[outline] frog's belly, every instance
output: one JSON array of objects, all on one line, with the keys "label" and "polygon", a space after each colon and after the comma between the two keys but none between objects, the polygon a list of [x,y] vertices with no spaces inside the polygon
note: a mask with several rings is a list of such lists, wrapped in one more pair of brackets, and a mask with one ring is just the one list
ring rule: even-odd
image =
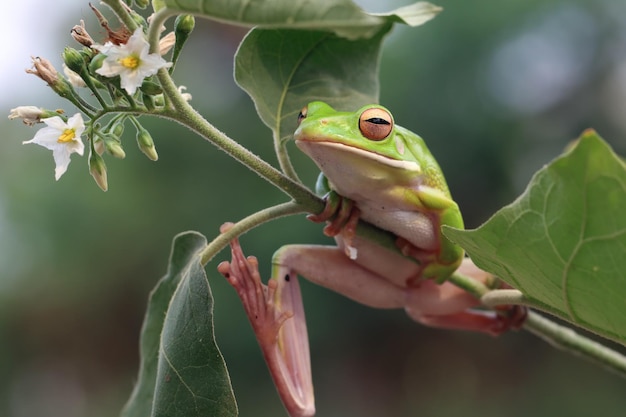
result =
[{"label": "frog's belly", "polygon": [[[400,287],[406,287],[408,282],[417,278],[420,271],[420,267],[417,263],[398,254],[360,237],[354,236],[352,246],[357,250],[355,262],[384,279]],[[339,247],[345,249],[343,240],[339,234],[335,239]]]},{"label": "frog's belly", "polygon": [[438,243],[435,228],[430,218],[423,213],[416,211],[411,211],[381,208],[380,205],[375,205],[360,202],[356,203],[361,211],[361,218],[366,221],[380,228],[391,232],[398,236],[403,237],[417,247],[426,250],[436,250]]}]

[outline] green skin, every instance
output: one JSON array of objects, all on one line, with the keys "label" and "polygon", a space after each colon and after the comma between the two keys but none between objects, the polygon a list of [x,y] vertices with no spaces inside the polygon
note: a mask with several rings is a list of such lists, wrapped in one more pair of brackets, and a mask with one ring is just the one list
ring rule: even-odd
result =
[{"label": "green skin", "polygon": [[424,265],[418,279],[434,279],[438,282],[444,282],[458,267],[465,254],[462,249],[448,240],[441,232],[441,224],[463,229],[463,220],[457,204],[452,200],[442,171],[421,137],[391,122],[391,131],[383,140],[372,140],[365,137],[359,128],[359,118],[367,109],[382,109],[388,113],[382,106],[370,105],[353,112],[338,112],[323,102],[314,102],[308,105],[307,115],[301,122],[294,136],[299,147],[317,163],[327,181],[318,181],[318,191],[329,191],[319,187],[327,183],[331,190],[344,197],[354,200],[361,211],[361,218],[403,238],[415,247],[413,251],[415,258]]},{"label": "green skin", "polygon": [[236,289],[246,310],[283,403],[292,417],[312,416],[315,412],[307,332],[302,300],[297,277],[301,276],[363,304],[376,308],[403,308],[412,319],[428,326],[476,331],[496,335],[508,328],[507,322],[496,316],[473,311],[480,301],[445,280],[456,270],[485,284],[492,277],[474,266],[461,249],[442,236],[441,225],[463,228],[463,221],[457,204],[452,200],[441,169],[419,136],[393,123],[392,115],[380,105],[370,105],[353,112],[337,112],[321,101],[308,104],[294,136],[297,146],[318,165],[324,176],[318,183],[322,189],[340,196],[342,205],[347,200],[353,203],[350,220],[362,219],[398,236],[398,246],[408,257],[355,235],[352,222],[333,226],[337,246],[305,245],[287,245],[276,251],[273,260],[272,277],[266,286],[262,284],[256,259],[245,257],[237,240],[231,242],[233,261],[219,264],[218,269]]}]

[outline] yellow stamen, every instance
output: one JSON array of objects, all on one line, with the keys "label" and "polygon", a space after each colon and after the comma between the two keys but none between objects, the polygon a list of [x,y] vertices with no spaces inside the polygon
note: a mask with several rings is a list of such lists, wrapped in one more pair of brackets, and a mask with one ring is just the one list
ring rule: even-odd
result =
[{"label": "yellow stamen", "polygon": [[133,70],[137,68],[139,66],[140,62],[139,58],[133,55],[129,55],[125,57],[118,60],[119,63],[123,66],[129,69]]},{"label": "yellow stamen", "polygon": [[74,140],[75,138],[75,130],[69,128],[64,130],[57,140],[58,143],[68,143]]}]

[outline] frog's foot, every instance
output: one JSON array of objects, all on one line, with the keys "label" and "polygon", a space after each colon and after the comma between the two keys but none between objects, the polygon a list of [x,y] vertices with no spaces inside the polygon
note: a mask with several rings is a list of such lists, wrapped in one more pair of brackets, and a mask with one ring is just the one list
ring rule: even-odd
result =
[{"label": "frog's foot", "polygon": [[[314,399],[310,363],[307,331],[298,282],[295,274],[284,273],[277,279],[270,279],[267,285],[262,284],[257,259],[252,256],[246,258],[237,239],[230,241],[232,262],[224,261],[218,265],[217,269],[235,289],[243,305],[254,331],[279,394],[290,416],[295,417],[306,417],[315,415]],[[224,224],[221,229],[223,233],[230,228],[232,224]]]},{"label": "frog's foot", "polygon": [[341,234],[346,250],[346,255],[353,260],[356,256],[355,250],[352,244],[353,239],[356,234],[356,229],[360,216],[360,211],[355,205],[353,201],[339,195],[336,192],[332,191],[325,196],[325,208],[321,213],[308,215],[307,218],[315,222],[328,222],[323,231],[326,236],[333,237]]},{"label": "frog's foot", "polygon": [[231,244],[232,262],[224,261],[218,265],[217,269],[235,289],[241,301],[261,345],[276,343],[279,331],[284,322],[292,316],[292,312],[279,310],[273,300],[277,285],[275,280],[268,281],[268,285],[263,285],[258,269],[258,262],[254,255],[246,258],[237,239],[232,239]]},{"label": "frog's foot", "polygon": [[494,311],[475,310],[481,304],[474,296],[448,282],[441,284],[430,280],[419,282],[416,286],[407,290],[407,300],[405,310],[412,319],[427,326],[448,329],[464,330],[485,333],[496,336],[510,329],[519,329],[524,322],[527,314],[526,308],[519,306],[505,306]]}]

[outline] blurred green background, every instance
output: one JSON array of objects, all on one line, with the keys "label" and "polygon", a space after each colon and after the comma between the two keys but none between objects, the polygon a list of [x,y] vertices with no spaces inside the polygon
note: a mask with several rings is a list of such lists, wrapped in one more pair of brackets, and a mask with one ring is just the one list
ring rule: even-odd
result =
[{"label": "blurred green background", "polygon": [[[234,221],[264,207],[285,201],[285,197],[245,168],[179,126],[159,120],[143,120],[152,131],[160,157],[157,163],[147,160],[136,148],[130,126],[125,137],[126,160],[107,159],[110,191],[102,193],[88,174],[86,159],[74,155],[68,172],[55,183],[50,152],[37,146],[21,146],[37,130],[0,117],[0,373],[0,417],[116,416],[130,392],[138,367],[138,334],[149,291],[165,271],[172,236],[184,230],[197,230],[212,238],[223,221]],[[586,127],[594,127],[623,156],[626,152],[626,3],[622,0],[573,1],[569,0],[438,1],[445,11],[433,21],[415,30],[398,26],[385,43],[381,64],[381,103],[391,109],[398,123],[422,135],[441,164],[469,227],[475,227],[522,192],[532,173],[553,158]],[[378,311],[367,308],[303,281],[319,416],[554,416],[622,415],[626,405],[626,382],[601,368],[559,352],[526,332],[507,334],[497,339],[479,335],[425,328],[411,321],[402,311]],[[37,78],[24,73],[32,55],[46,57],[61,69],[60,53],[65,45],[75,46],[68,31],[83,18],[94,38],[103,35],[85,2],[57,1],[53,9],[36,0],[4,4],[0,98],[5,114],[18,105],[35,105],[75,112]],[[200,20],[176,71],[176,79],[193,94],[193,104],[216,126],[274,164],[270,131],[260,123],[250,99],[232,82],[232,58],[244,30]],[[215,270],[218,261],[228,258],[225,251],[207,267],[215,299],[216,337],[227,362],[242,416],[280,416],[284,414],[236,294]],[[257,255],[267,276],[272,252],[285,243],[328,243],[320,227],[299,216],[262,226],[241,239],[246,253]],[[294,152],[294,160],[305,181],[312,186],[316,173],[312,163]],[[383,11],[409,2],[361,2],[369,11]]]}]

